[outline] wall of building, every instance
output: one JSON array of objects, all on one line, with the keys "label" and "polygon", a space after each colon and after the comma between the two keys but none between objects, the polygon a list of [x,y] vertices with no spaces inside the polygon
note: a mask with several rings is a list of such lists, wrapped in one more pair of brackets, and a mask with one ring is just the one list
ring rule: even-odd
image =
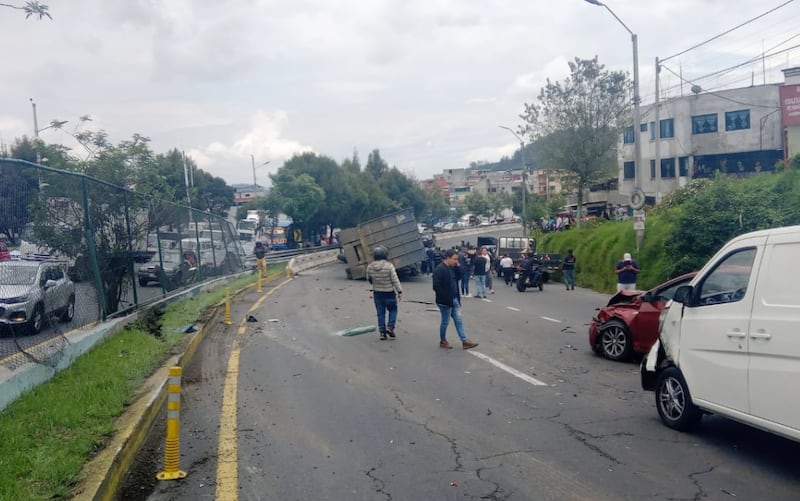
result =
[{"label": "wall of building", "polygon": [[[645,106],[642,115],[648,131],[642,133],[642,166],[636,171],[642,175],[641,185],[646,194],[654,196],[658,190],[663,195],[684,184],[695,177],[708,177],[719,171],[749,175],[761,170],[770,170],[782,155],[781,121],[779,107],[778,84],[706,93],[702,92],[665,101],[660,104],[659,121],[672,119],[674,136],[658,139],[659,156],[656,161],[656,140],[652,138],[651,130],[655,127],[655,105]],[[634,144],[623,143],[619,176],[621,192],[631,193],[635,180],[625,177],[624,163],[634,161]],[[710,115],[716,118],[716,131],[706,133],[699,125],[693,125],[693,116]],[[662,160],[674,163],[674,175],[669,168],[666,176],[660,179]],[[685,165],[683,177],[680,171],[681,164]],[[655,176],[650,162],[655,161]],[[726,112],[731,120],[726,122]]]}]

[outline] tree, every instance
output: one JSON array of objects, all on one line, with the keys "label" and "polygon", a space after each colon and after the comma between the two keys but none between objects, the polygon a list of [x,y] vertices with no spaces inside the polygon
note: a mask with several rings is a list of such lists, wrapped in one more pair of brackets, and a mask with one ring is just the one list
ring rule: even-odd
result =
[{"label": "tree", "polygon": [[282,204],[281,208],[284,213],[291,217],[296,224],[308,227],[308,223],[317,213],[325,196],[325,191],[315,182],[313,177],[305,172],[297,175],[283,168],[271,176],[273,184],[272,192],[275,192]]},{"label": "tree", "polygon": [[13,5],[13,4],[0,3],[0,6],[24,11],[26,14],[26,19],[36,15],[40,20],[46,17],[52,20],[52,18],[48,11],[49,7],[36,1],[28,1],[22,6]]},{"label": "tree", "polygon": [[378,149],[375,149],[369,154],[367,163],[364,170],[371,175],[373,179],[378,180],[389,170],[388,164],[383,160]]},{"label": "tree", "polygon": [[490,205],[486,198],[481,193],[475,192],[470,192],[465,198],[465,206],[469,212],[478,215],[483,215],[488,213],[490,209]]},{"label": "tree", "polygon": [[562,185],[576,191],[578,204],[577,218],[580,223],[584,192],[592,183],[608,178],[616,168],[616,148],[622,127],[628,117],[630,106],[628,96],[629,81],[626,73],[606,71],[596,58],[585,60],[577,58],[569,64],[571,74],[562,82],[552,82],[548,79],[547,84],[540,92],[537,104],[525,104],[525,110],[521,117],[525,122],[524,131],[537,141],[534,154],[541,167],[563,172]]},{"label": "tree", "polygon": [[492,217],[496,217],[501,214],[503,210],[511,206],[510,196],[505,192],[496,192],[488,194],[487,200]]}]

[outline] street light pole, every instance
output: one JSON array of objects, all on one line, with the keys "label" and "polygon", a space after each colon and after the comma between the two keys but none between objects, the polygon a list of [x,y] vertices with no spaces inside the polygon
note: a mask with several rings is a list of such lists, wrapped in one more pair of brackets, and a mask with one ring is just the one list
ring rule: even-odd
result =
[{"label": "street light pole", "polygon": [[[256,167],[255,163],[254,156],[255,155],[251,154],[251,160],[253,173],[254,189],[254,193],[258,188],[257,189],[256,171]],[[270,163],[271,161],[269,160],[259,165],[260,168],[260,166],[264,166]],[[255,192],[254,195],[255,197]]]},{"label": "street light pole", "polygon": [[508,131],[520,142],[521,152],[522,174],[522,214],[521,218],[522,224],[522,237],[527,236],[526,227],[526,193],[527,189],[526,182],[526,178],[527,170],[525,160],[525,144],[523,139],[515,132],[510,127],[499,125],[499,127]]},{"label": "street light pole", "polygon": [[37,117],[36,104],[33,99],[34,98],[29,98],[32,106],[33,116],[34,127],[35,137],[38,138],[39,136],[38,121]]},{"label": "street light pole", "polygon": [[[598,0],[584,0],[588,3],[595,5],[604,7],[625,29],[630,34],[632,43],[633,55],[633,84],[634,88],[633,103],[634,160],[635,165],[634,174],[634,190],[630,197],[630,204],[633,209],[638,210],[644,206],[645,202],[645,195],[642,189],[642,182],[643,172],[641,148],[641,127],[639,77],[638,50],[638,37],[613,11],[610,7]],[[644,237],[644,229],[636,229],[636,246],[638,250]],[[658,122],[654,126],[659,127]]]}]

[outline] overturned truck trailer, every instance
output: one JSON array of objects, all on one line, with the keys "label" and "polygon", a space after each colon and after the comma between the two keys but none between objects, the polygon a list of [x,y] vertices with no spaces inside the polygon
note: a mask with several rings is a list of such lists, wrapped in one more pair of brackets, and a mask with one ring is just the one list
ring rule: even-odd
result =
[{"label": "overturned truck trailer", "polygon": [[425,252],[417,224],[411,209],[407,209],[361,223],[355,228],[344,229],[340,231],[339,238],[347,265],[346,272],[348,279],[365,279],[367,265],[373,261],[372,250],[377,246],[383,246],[389,251],[389,261],[394,264],[399,274],[418,274],[420,264],[425,258]]}]

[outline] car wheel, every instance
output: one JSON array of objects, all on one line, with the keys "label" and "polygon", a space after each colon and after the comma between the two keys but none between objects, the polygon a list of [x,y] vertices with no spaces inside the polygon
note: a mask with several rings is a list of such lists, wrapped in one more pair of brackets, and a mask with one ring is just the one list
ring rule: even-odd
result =
[{"label": "car wheel", "polygon": [[42,304],[37,304],[34,310],[28,324],[28,332],[31,334],[35,334],[41,331],[44,325],[44,310]]},{"label": "car wheel", "polygon": [[140,286],[143,287],[147,285],[149,280],[141,278],[138,280]]},{"label": "car wheel", "polygon": [[62,322],[68,322],[72,321],[74,317],[75,307],[75,295],[70,296],[69,300],[60,318]]},{"label": "car wheel", "polygon": [[678,367],[671,366],[664,370],[659,376],[657,383],[655,395],[657,410],[662,421],[667,427],[682,431],[689,430],[699,422],[702,416],[701,412],[692,402],[688,387]]},{"label": "car wheel", "polygon": [[619,361],[624,361],[630,358],[632,351],[632,338],[626,325],[620,321],[615,319],[607,322],[601,327],[599,344],[603,355],[610,360]]},{"label": "car wheel", "polygon": [[519,292],[525,292],[527,287],[525,281],[526,283],[525,277],[521,275],[517,281],[517,283],[516,287]]}]

